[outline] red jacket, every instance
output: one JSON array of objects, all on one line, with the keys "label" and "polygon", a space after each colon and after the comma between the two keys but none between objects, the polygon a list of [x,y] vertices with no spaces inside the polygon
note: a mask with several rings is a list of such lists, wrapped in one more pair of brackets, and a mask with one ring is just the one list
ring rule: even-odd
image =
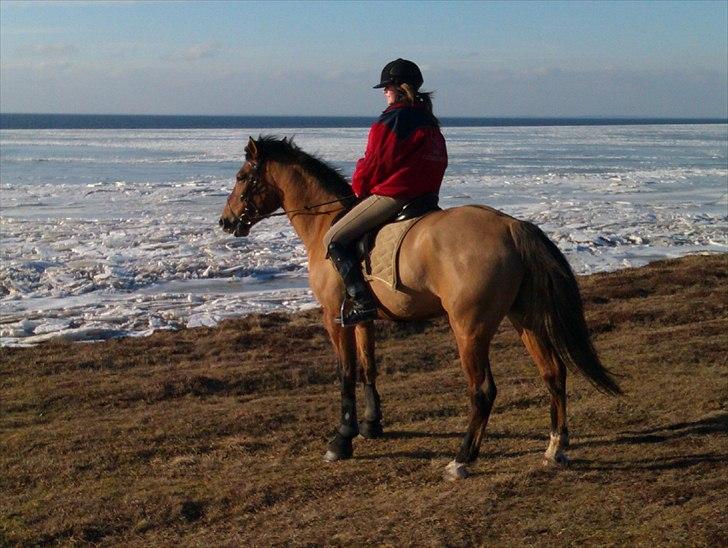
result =
[{"label": "red jacket", "polygon": [[424,107],[395,104],[388,107],[370,129],[365,156],[358,161],[352,179],[352,189],[358,197],[366,197],[373,194],[401,198],[414,198],[427,193],[438,192],[447,166],[447,154],[445,140],[436,124],[428,114]]}]

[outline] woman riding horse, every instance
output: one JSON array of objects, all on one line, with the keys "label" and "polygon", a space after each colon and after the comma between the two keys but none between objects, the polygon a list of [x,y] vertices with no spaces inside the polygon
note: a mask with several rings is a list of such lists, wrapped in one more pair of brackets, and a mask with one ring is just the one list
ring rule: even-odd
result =
[{"label": "woman riding horse", "polygon": [[[591,341],[576,277],[558,247],[536,226],[482,205],[465,205],[431,213],[413,225],[401,243],[398,258],[399,285],[396,289],[376,278],[371,283],[380,319],[415,320],[446,315],[453,333],[467,383],[470,411],[467,430],[455,459],[445,468],[445,478],[458,479],[468,476],[467,465],[476,461],[497,392],[489,358],[490,343],[503,319],[507,316],[523,340],[550,394],[551,430],[544,461],[551,464],[566,464],[569,441],[566,384],[567,367],[581,373],[606,394],[619,394],[621,390],[609,371],[602,364]],[[342,240],[326,238],[334,218],[351,202],[351,187],[340,173],[285,139],[251,137],[245,149],[246,158],[219,220],[220,227],[236,236],[247,236],[254,224],[275,215],[285,215],[308,251],[309,286],[322,308],[323,321],[336,355],[341,387],[340,422],[324,456],[329,461],[351,458],[355,436],[377,437],[382,435],[381,401],[376,386],[374,321],[363,321],[354,326],[340,324],[340,313],[346,292],[356,293],[351,272],[358,269],[346,247],[357,237],[348,231],[351,220],[359,228],[360,215],[351,213],[332,229],[334,238],[341,227]],[[370,219],[368,213],[389,202],[391,188],[399,188],[396,181],[415,181],[411,195],[403,186],[394,199],[438,189],[446,161],[444,142],[426,106],[412,107],[404,105],[393,103],[373,129],[366,157],[359,164],[355,178],[359,194],[367,196],[361,218]],[[359,369],[364,387],[365,409],[361,423],[357,420],[356,385]],[[384,179],[378,174],[397,157],[408,158],[409,149],[421,163],[400,162],[401,174],[394,167]],[[415,96],[422,78],[396,84],[394,89],[412,90]],[[385,86],[402,75],[392,74],[390,65],[383,76]],[[347,321],[372,318],[366,307],[359,307],[367,314],[356,314]],[[428,153],[416,146],[420,138],[434,146]],[[347,288],[326,254],[327,248],[344,278]],[[393,215],[393,207],[371,224],[378,224]],[[393,67],[412,66],[398,59]]]},{"label": "woman riding horse", "polygon": [[373,88],[383,88],[388,107],[370,129],[365,156],[358,161],[352,180],[352,188],[357,197],[363,199],[331,227],[324,238],[325,249],[343,280],[348,296],[353,300],[347,311],[342,311],[341,325],[351,325],[377,318],[377,305],[370,288],[363,278],[360,265],[352,245],[367,232],[391,220],[402,207],[413,199],[426,194],[438,192],[447,166],[447,156],[445,140],[439,128],[439,123],[432,111],[431,94],[418,91],[424,81],[420,69],[414,62],[400,58],[387,64],[382,70],[380,83]]}]

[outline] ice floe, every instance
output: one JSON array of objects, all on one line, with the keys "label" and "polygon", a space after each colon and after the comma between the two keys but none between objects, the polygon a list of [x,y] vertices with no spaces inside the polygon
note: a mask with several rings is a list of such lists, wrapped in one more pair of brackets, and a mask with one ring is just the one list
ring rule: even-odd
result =
[{"label": "ice floe", "polygon": [[[250,128],[238,130],[0,130],[0,345],[34,344],[60,334],[72,340],[95,340],[128,335],[143,335],[161,329],[215,325],[223,319],[248,313],[303,309],[316,305],[307,284],[306,251],[284,219],[269,219],[256,226],[249,237],[236,239],[218,230],[217,219],[239,167],[247,135],[266,133],[294,136],[301,147],[350,174],[366,143],[366,128],[260,130]],[[724,125],[697,126],[625,126],[513,128],[445,128],[451,160],[440,196],[443,207],[485,203],[539,224],[562,249],[578,273],[610,270],[691,252],[728,252],[728,128]]]}]

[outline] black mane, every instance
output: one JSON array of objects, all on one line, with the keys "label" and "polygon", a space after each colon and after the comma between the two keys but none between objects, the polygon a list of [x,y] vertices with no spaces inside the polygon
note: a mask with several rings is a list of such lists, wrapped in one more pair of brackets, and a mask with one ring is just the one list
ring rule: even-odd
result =
[{"label": "black mane", "polygon": [[259,154],[264,162],[269,159],[284,163],[295,163],[312,176],[317,179],[324,189],[331,192],[338,198],[347,198],[353,195],[351,187],[345,178],[338,169],[332,167],[322,160],[305,152],[290,139],[277,137],[269,135],[261,135],[256,142]]}]

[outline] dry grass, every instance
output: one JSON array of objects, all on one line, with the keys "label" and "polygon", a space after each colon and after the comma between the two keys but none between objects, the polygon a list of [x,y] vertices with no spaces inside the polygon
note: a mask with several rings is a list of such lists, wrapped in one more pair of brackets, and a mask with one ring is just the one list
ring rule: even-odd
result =
[{"label": "dry grass", "polygon": [[380,324],[379,363],[386,437],[380,440],[356,440],[354,459],[328,465],[321,459],[339,413],[332,355],[316,311],[293,315],[256,316],[227,322],[214,329],[199,328],[94,344],[54,342],[28,349],[0,348],[0,544],[249,545],[292,544],[491,545],[638,544],[715,546],[728,544],[728,450],[728,254],[654,263],[648,267],[581,278],[589,322],[604,361],[618,375],[627,395],[616,399],[598,394],[584,379],[570,376],[571,467],[564,469],[543,468],[540,460],[549,436],[547,392],[510,327],[504,325],[493,344],[492,361],[499,393],[474,477],[454,484],[440,480],[444,465],[453,457],[465,427],[467,406],[455,350],[445,323]]}]

